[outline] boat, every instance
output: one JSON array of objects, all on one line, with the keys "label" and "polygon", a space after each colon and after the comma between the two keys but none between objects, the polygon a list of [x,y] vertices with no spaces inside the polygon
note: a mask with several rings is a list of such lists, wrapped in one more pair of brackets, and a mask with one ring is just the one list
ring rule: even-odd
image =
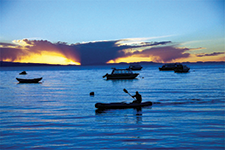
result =
[{"label": "boat", "polygon": [[132,79],[136,78],[139,74],[140,73],[134,73],[130,70],[132,69],[127,68],[129,69],[121,69],[111,68],[113,69],[111,74],[108,74],[108,73],[102,77],[105,78],[106,76],[107,80],[110,79]]},{"label": "boat", "polygon": [[117,103],[96,103],[95,106],[96,108],[101,109],[119,109],[134,108],[139,108],[147,106],[152,106],[152,102],[150,101],[146,101],[148,102],[139,103],[141,104],[137,103],[127,103],[123,102]]},{"label": "boat", "polygon": [[174,70],[175,73],[185,73],[189,72],[190,68],[185,65],[181,65],[183,66],[179,66],[176,68]]},{"label": "boat", "polygon": [[27,74],[26,71],[22,71],[22,72],[18,74],[20,75],[26,75]]},{"label": "boat", "polygon": [[136,64],[130,64],[129,69],[134,70],[141,70],[143,68],[140,64],[134,63]]},{"label": "boat", "polygon": [[42,77],[40,78],[26,79],[16,78],[19,82],[20,83],[38,83],[41,79],[42,81]]},{"label": "boat", "polygon": [[174,71],[174,69],[179,65],[183,65],[179,63],[167,63],[169,64],[165,64],[161,67],[159,67],[159,70],[162,71]]}]

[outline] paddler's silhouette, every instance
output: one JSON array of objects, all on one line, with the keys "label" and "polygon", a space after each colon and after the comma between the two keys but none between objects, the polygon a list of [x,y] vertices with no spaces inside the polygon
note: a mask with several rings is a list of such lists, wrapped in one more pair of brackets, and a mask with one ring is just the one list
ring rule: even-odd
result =
[{"label": "paddler's silhouette", "polygon": [[142,101],[142,97],[139,93],[137,90],[136,93],[133,97],[132,95],[133,99],[135,96],[136,100],[135,100],[131,103],[141,103]]}]

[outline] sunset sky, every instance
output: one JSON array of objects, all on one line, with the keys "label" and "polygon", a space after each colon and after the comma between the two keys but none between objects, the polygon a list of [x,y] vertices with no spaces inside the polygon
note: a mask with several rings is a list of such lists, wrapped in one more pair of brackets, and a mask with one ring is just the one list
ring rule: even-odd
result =
[{"label": "sunset sky", "polygon": [[165,63],[174,62],[220,61],[225,61],[225,47],[224,4],[224,0],[0,0],[0,57],[1,61],[59,64],[66,64],[87,65],[105,63],[134,62],[149,61]]}]

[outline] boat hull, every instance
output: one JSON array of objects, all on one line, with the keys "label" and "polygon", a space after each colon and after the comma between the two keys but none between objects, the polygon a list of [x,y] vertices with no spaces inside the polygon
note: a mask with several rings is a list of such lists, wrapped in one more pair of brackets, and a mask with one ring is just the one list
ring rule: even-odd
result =
[{"label": "boat hull", "polygon": [[132,64],[134,65],[131,65],[130,64],[129,69],[134,70],[141,70],[143,67],[141,65],[137,64]]},{"label": "boat hull", "polygon": [[139,74],[137,73],[133,73],[135,74],[117,74],[119,75],[115,74],[111,74],[107,75],[107,80],[112,79],[132,79],[136,78]]},{"label": "boat hull", "polygon": [[177,73],[188,73],[190,69],[175,69],[174,72]]},{"label": "boat hull", "polygon": [[19,82],[20,83],[37,83],[41,80],[43,79],[41,78],[27,79],[16,78]]},{"label": "boat hull", "polygon": [[174,71],[174,68],[159,68],[159,71]]},{"label": "boat hull", "polygon": [[96,108],[101,109],[119,109],[134,108],[138,108],[148,106],[152,106],[152,102],[148,101],[149,102],[144,102],[139,104],[137,103],[123,103],[125,102],[117,103],[96,103],[95,106]]},{"label": "boat hull", "polygon": [[181,68],[175,68],[174,71],[176,73],[185,73],[189,72],[190,68],[185,65]]},{"label": "boat hull", "polygon": [[170,64],[165,64],[161,67],[159,67],[159,70],[162,71],[174,71],[174,70],[178,65],[182,65],[179,63],[172,63]]},{"label": "boat hull", "polygon": [[139,68],[130,68],[131,70],[136,71],[143,69],[141,68],[143,67]]}]

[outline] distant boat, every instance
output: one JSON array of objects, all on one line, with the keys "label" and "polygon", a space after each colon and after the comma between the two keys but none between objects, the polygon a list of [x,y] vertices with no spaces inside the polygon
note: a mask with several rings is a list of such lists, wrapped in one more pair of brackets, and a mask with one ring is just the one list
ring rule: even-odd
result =
[{"label": "distant boat", "polygon": [[130,64],[129,69],[134,70],[141,70],[143,68],[140,64],[136,63],[134,64]]},{"label": "distant boat", "polygon": [[175,73],[185,73],[189,72],[190,68],[185,65],[178,65],[174,70]]},{"label": "distant boat", "polygon": [[178,65],[183,65],[179,63],[167,63],[169,64],[165,64],[161,67],[159,67],[159,70],[162,71],[174,71],[174,70],[177,66]]},{"label": "distant boat", "polygon": [[22,71],[22,72],[18,74],[20,75],[26,75],[27,74],[26,71]]},{"label": "distant boat", "polygon": [[38,83],[41,79],[42,81],[42,77],[40,78],[26,79],[16,78],[19,82],[20,83]]},{"label": "distant boat", "polygon": [[140,103],[123,103],[125,102],[117,103],[96,103],[95,106],[96,108],[101,109],[119,109],[134,108],[138,108],[147,106],[151,106],[152,104],[152,102],[150,101],[146,102],[145,102],[138,104]]},{"label": "distant boat", "polygon": [[130,70],[132,69],[121,69],[111,68],[113,69],[111,74],[108,74],[108,73],[102,77],[105,78],[106,76],[107,80],[110,79],[132,79],[136,78],[139,74],[140,73],[134,73]]}]

